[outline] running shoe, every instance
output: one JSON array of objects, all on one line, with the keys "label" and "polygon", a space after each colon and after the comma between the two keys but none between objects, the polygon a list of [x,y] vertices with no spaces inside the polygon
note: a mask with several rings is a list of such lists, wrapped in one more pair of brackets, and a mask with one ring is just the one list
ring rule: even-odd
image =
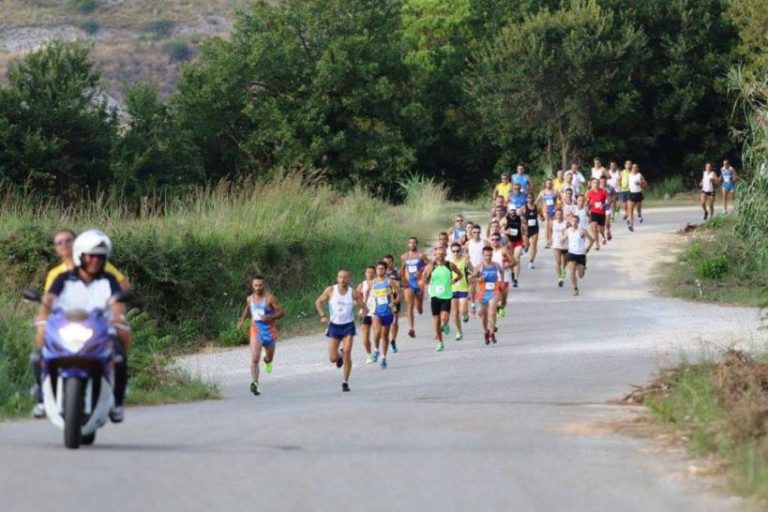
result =
[{"label": "running shoe", "polygon": [[417,306],[417,311],[419,315],[422,315],[423,313],[423,306]]},{"label": "running shoe", "polygon": [[494,326],[493,333],[499,332],[498,331],[498,326]]},{"label": "running shoe", "polygon": [[379,350],[374,350],[372,356],[373,361],[374,363],[378,361],[379,355],[380,354]]},{"label": "running shoe", "polygon": [[343,353],[341,349],[340,348],[337,355],[337,359],[335,362],[337,368],[341,368],[343,365]]},{"label": "running shoe", "polygon": [[46,413],[45,408],[43,403],[40,402],[35,404],[33,408],[31,413],[33,417],[39,419],[44,418],[46,417]]},{"label": "running shoe", "polygon": [[367,357],[366,362],[366,364],[372,364],[376,362],[373,358],[373,356],[369,354]]},{"label": "running shoe", "polygon": [[471,302],[470,304],[469,313],[471,316],[475,316],[476,314],[476,304],[475,302]]},{"label": "running shoe", "polygon": [[528,269],[532,270],[533,269],[535,268],[533,262],[529,262],[528,265]]},{"label": "running shoe", "polygon": [[388,367],[387,364],[386,358],[385,357],[381,359],[380,365],[381,369],[385,369]]},{"label": "running shoe", "polygon": [[504,307],[499,307],[498,310],[498,317],[503,318],[506,316],[506,311]]},{"label": "running shoe", "polygon": [[492,333],[490,337],[491,342],[494,344],[498,343],[496,338],[495,333]]},{"label": "running shoe", "polygon": [[438,342],[436,345],[435,351],[437,352],[441,352],[444,351],[444,346],[443,342]]},{"label": "running shoe", "polygon": [[273,370],[273,362],[268,362],[264,361],[264,369],[267,374],[271,374]]},{"label": "running shoe", "polygon": [[345,392],[349,392],[350,390],[349,386],[347,382],[343,382],[342,385],[342,391]]},{"label": "running shoe", "polygon": [[573,296],[579,296],[579,292],[578,288],[575,288],[573,291]]},{"label": "running shoe", "polygon": [[558,285],[559,287],[563,287],[564,282],[562,278],[560,279],[558,279]]},{"label": "running shoe", "polygon": [[634,232],[634,227],[630,224],[628,227],[629,231]]},{"label": "running shoe", "polygon": [[643,224],[644,220],[642,216],[641,214],[639,217],[638,215],[638,219],[641,224],[642,222]]},{"label": "running shoe", "polygon": [[415,336],[415,331],[414,329],[410,329],[408,332],[409,337],[414,338]]},{"label": "running shoe", "polygon": [[465,314],[465,316],[464,314],[462,320],[465,324],[466,323],[469,321],[469,315]]},{"label": "running shoe", "polygon": [[457,333],[455,336],[455,340],[457,341],[461,341],[463,339],[463,335],[461,333]]},{"label": "running shoe", "polygon": [[124,419],[124,408],[121,406],[116,406],[110,409],[109,416],[111,422],[116,423],[121,423]]},{"label": "running shoe", "polygon": [[260,394],[260,390],[259,385],[257,381],[253,381],[250,386],[250,390],[255,396],[259,396]]},{"label": "running shoe", "polygon": [[602,242],[603,245],[607,245],[607,241],[608,242],[606,238],[604,238],[603,237]]},{"label": "running shoe", "polygon": [[610,241],[612,240],[612,234],[610,230],[608,230],[607,235],[607,240]]},{"label": "running shoe", "polygon": [[708,218],[708,212],[704,212],[703,219],[705,222]]},{"label": "running shoe", "polygon": [[396,342],[396,340],[393,340],[390,342],[390,346],[393,352],[394,353],[398,353],[398,348]]},{"label": "running shoe", "polygon": [[484,335],[485,343],[487,345],[491,344],[490,343],[491,334],[490,331],[486,331]]},{"label": "running shoe", "polygon": [[443,334],[449,334],[451,329],[450,330],[450,325],[447,323],[442,325],[441,330]]},{"label": "running shoe", "polygon": [[518,287],[518,280],[514,278],[513,279],[513,287],[516,288]]}]

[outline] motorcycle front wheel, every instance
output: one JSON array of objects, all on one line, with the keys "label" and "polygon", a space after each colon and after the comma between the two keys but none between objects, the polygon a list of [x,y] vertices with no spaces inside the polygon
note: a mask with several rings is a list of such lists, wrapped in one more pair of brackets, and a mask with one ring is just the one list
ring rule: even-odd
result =
[{"label": "motorcycle front wheel", "polygon": [[65,424],[64,433],[64,442],[66,447],[70,449],[79,449],[82,439],[81,431],[83,422],[84,406],[84,381],[78,378],[69,378],[65,380],[64,389],[64,420]]}]

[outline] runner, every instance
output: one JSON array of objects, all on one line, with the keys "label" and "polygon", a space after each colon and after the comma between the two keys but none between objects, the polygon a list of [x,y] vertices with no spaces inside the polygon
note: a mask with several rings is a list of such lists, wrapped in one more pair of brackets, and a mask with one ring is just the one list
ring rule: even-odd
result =
[{"label": "runner", "polygon": [[720,171],[721,175],[720,178],[722,185],[723,209],[724,213],[728,215],[728,203],[732,192],[734,191],[737,178],[736,170],[731,165],[728,159],[723,161],[723,166]]},{"label": "runner", "polygon": [[579,228],[581,229],[588,230],[589,228],[590,218],[588,209],[586,206],[586,199],[584,195],[579,195],[576,201],[576,207],[572,209],[574,210],[572,215],[578,219]]},{"label": "runner", "polygon": [[[587,231],[579,227],[577,219],[572,217],[561,241],[568,244],[568,252],[567,256],[569,272],[571,277],[571,282],[573,286],[573,296],[579,296],[578,279],[583,279],[586,271],[586,257],[594,241]],[[589,245],[585,247],[585,240],[589,240]]]},{"label": "runner", "polygon": [[559,191],[562,194],[564,194],[566,190],[574,190],[573,179],[573,174],[571,171],[567,171],[564,176],[564,182]]},{"label": "runner", "polygon": [[553,181],[552,186],[554,190],[561,194],[564,190],[563,186],[565,183],[564,171],[562,169],[558,169],[556,173],[556,177]]},{"label": "runner", "polygon": [[605,228],[606,237],[607,241],[611,241],[612,239],[611,227],[618,199],[618,189],[611,184],[612,179],[600,178],[600,188],[606,190],[607,194],[607,198],[605,206],[606,215]]},{"label": "runner", "polygon": [[[482,261],[482,253],[483,249],[486,245],[485,241],[481,239],[481,229],[479,225],[475,225],[470,232],[470,237],[465,246],[465,252],[469,259],[470,264],[472,268],[477,268]],[[476,311],[476,303],[475,299],[476,293],[476,283],[470,280],[470,314],[474,315]]]},{"label": "runner", "polygon": [[[364,349],[367,355],[366,364],[371,364],[377,362],[379,353],[379,349],[378,344],[372,351],[371,338],[371,332],[373,321],[373,311],[375,308],[375,301],[373,295],[370,293],[375,275],[375,266],[368,266],[365,271],[364,280],[357,286],[357,291],[363,299],[366,305],[367,314],[363,315],[361,325]],[[360,314],[365,310],[361,309]]]},{"label": "runner", "polygon": [[[503,228],[502,232],[507,238],[507,242],[506,246],[509,252],[512,256],[513,263],[512,270],[511,281],[513,287],[517,288],[521,270],[519,263],[520,262],[524,245],[524,238],[526,227],[521,216],[517,214],[517,210],[510,210],[507,217],[503,220]],[[509,284],[509,279],[504,279],[507,284]]]},{"label": "runner", "polygon": [[579,164],[574,162],[572,163],[570,171],[572,175],[572,187],[574,190],[574,192],[577,196],[583,193],[583,188],[586,183],[586,179],[582,173]]},{"label": "runner", "polygon": [[[389,339],[390,347],[394,353],[398,353],[397,338],[399,331],[399,317],[402,300],[399,296],[398,299],[393,305],[393,310],[394,320],[389,333]],[[402,288],[400,285],[400,270],[394,266],[394,257],[389,254],[384,256],[383,260],[387,265],[387,277],[392,280],[397,282],[398,286],[398,293],[401,293]]]},{"label": "runner", "polygon": [[447,232],[440,232],[438,235],[438,239],[434,248],[433,249],[433,253],[438,248],[442,248],[447,254],[449,245],[449,236]]},{"label": "runner", "polygon": [[620,196],[623,214],[622,219],[627,221],[629,225],[629,177],[631,176],[632,162],[631,160],[627,160],[624,165],[624,169],[620,173]]},{"label": "runner", "polygon": [[423,285],[421,279],[423,270],[426,264],[426,258],[424,254],[418,250],[418,241],[416,237],[411,237],[408,241],[408,251],[401,255],[401,270],[403,287],[405,291],[404,295],[407,304],[406,309],[408,330],[408,334],[411,338],[415,337],[414,312],[415,308],[421,316],[423,309]]},{"label": "runner", "polygon": [[638,164],[632,164],[632,171],[629,178],[629,196],[628,211],[629,230],[634,232],[634,212],[637,211],[638,219],[641,224],[643,221],[642,212],[643,192],[643,188],[648,185],[643,176],[640,172]]},{"label": "runner", "polygon": [[593,163],[594,164],[591,170],[591,179],[598,179],[608,176],[608,171],[602,164],[600,158],[594,158]]},{"label": "runner", "polygon": [[575,214],[576,204],[573,198],[573,190],[569,188],[564,191],[562,198],[561,207],[566,221],[569,217]]},{"label": "runner", "polygon": [[502,198],[505,204],[507,202],[510,194],[512,184],[507,173],[502,173],[500,183],[498,183],[494,189],[492,194],[492,198],[494,201],[498,198]]},{"label": "runner", "polygon": [[600,250],[599,235],[602,235],[604,245],[606,242],[605,228],[606,220],[606,213],[605,206],[608,200],[608,195],[606,190],[600,188],[600,181],[597,179],[592,179],[590,183],[590,189],[585,196],[589,209],[591,234],[595,241],[595,250]]},{"label": "runner", "polygon": [[513,185],[513,190],[510,196],[510,208],[516,209],[518,210],[524,206],[526,201],[526,197],[525,192],[521,191],[521,186],[517,184]]},{"label": "runner", "polygon": [[567,240],[564,239],[564,234],[568,226],[568,221],[566,220],[562,209],[555,210],[555,218],[552,225],[553,239],[553,250],[555,261],[555,269],[558,279],[558,286],[562,288],[564,280],[567,266],[567,257],[568,247]]},{"label": "runner", "polygon": [[[349,286],[350,275],[347,270],[341,269],[337,275],[337,284],[327,287],[316,300],[315,304],[321,323],[329,323],[326,335],[329,339],[329,360],[339,368],[343,367],[343,373],[342,392],[350,392],[349,381],[352,365],[351,355],[353,339],[356,334],[354,316],[355,304],[359,307],[363,317],[368,316],[368,309],[361,294]],[[328,303],[328,313],[323,309],[326,302]]]},{"label": "runner", "polygon": [[493,235],[501,232],[501,223],[503,220],[502,218],[501,222],[498,220],[493,220],[489,222],[486,234],[486,240],[489,241]]},{"label": "runner", "polygon": [[375,308],[373,314],[374,338],[374,343],[377,347],[381,347],[381,356],[380,367],[385,370],[388,367],[387,360],[389,334],[390,328],[394,321],[393,307],[399,300],[399,286],[397,281],[392,280],[387,277],[387,265],[383,260],[376,264],[376,273],[370,293],[373,295],[375,302]]},{"label": "runner", "polygon": [[[503,213],[504,211],[503,215],[505,215],[508,208],[509,196],[503,198],[500,196],[495,198],[494,206],[491,208],[490,215],[492,219],[496,214],[496,212],[499,208]],[[511,187],[510,192],[511,194]]]},{"label": "runner", "polygon": [[557,209],[560,202],[560,196],[554,186],[553,180],[546,180],[544,189],[539,194],[536,202],[541,202],[543,206],[542,210],[545,218],[545,229],[546,243],[545,248],[550,248],[552,245],[552,223],[554,218],[556,207]]},{"label": "runner", "polygon": [[462,322],[468,322],[468,317],[469,275],[471,274],[472,266],[468,258],[463,253],[462,245],[457,242],[453,242],[450,247],[451,251],[448,261],[454,265],[460,272],[453,277],[460,277],[452,286],[452,295],[451,311],[457,331],[455,337],[456,341],[460,341],[463,337]]},{"label": "runner", "polygon": [[715,185],[718,184],[718,177],[714,171],[711,163],[707,161],[700,183],[701,194],[700,192],[700,203],[704,213],[703,217],[705,221],[710,217],[714,217]]},{"label": "runner", "polygon": [[512,181],[514,185],[520,185],[520,191],[524,194],[528,193],[529,190],[533,191],[534,188],[534,184],[532,179],[527,172],[525,165],[521,163],[517,167],[517,172],[512,177]]},{"label": "runner", "polygon": [[524,233],[525,247],[529,257],[528,269],[535,269],[535,259],[537,255],[539,232],[539,221],[544,218],[535,201],[533,193],[529,192],[527,195],[527,202],[523,209],[523,215],[525,219],[526,228]]},{"label": "runner", "polygon": [[433,259],[424,270],[424,282],[429,284],[429,291],[431,299],[431,310],[433,318],[433,325],[437,339],[436,351],[440,352],[444,350],[443,334],[448,334],[450,330],[449,322],[453,295],[452,286],[461,279],[461,273],[455,264],[446,261],[446,251],[442,248],[436,248]]},{"label": "runner", "polygon": [[449,242],[458,242],[461,244],[465,243],[467,236],[467,228],[464,224],[464,216],[458,213],[455,217],[454,225],[448,230],[449,236]]},{"label": "runner", "polygon": [[273,295],[266,290],[264,276],[258,275],[250,279],[253,293],[247,297],[245,308],[237,325],[238,332],[241,329],[246,318],[251,317],[251,325],[249,333],[251,352],[251,373],[252,381],[250,387],[251,392],[257,396],[261,393],[259,385],[259,366],[263,347],[265,352],[263,360],[265,373],[271,374],[273,370],[273,365],[276,343],[279,337],[275,322],[285,315],[284,309]]},{"label": "runner", "polygon": [[[498,317],[506,317],[506,307],[508,299],[509,287],[509,283],[512,278],[512,269],[514,265],[518,265],[520,261],[516,261],[513,254],[505,247],[500,244],[502,236],[501,234],[496,234],[491,237],[492,259],[504,272],[504,282],[499,284],[500,299],[498,305]],[[513,279],[513,283],[517,286],[517,281]]]},{"label": "runner", "polygon": [[494,250],[490,247],[484,247],[483,252],[483,259],[480,265],[476,267],[470,281],[477,283],[477,295],[475,300],[480,303],[480,313],[486,346],[497,341],[495,336],[496,328],[497,305],[499,300],[499,285],[504,282],[504,273],[500,266],[492,260]]}]

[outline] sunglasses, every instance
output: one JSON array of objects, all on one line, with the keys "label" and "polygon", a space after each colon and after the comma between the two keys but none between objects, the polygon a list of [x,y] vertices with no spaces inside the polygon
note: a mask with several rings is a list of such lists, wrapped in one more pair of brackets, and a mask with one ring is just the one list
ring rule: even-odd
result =
[{"label": "sunglasses", "polygon": [[491,239],[493,241],[500,241],[500,238],[496,237]]},{"label": "sunglasses", "polygon": [[68,239],[63,239],[54,241],[54,245],[56,246],[72,244],[73,243],[73,239],[71,238],[66,238]]},{"label": "sunglasses", "polygon": [[464,220],[462,219],[455,219],[455,222],[464,222]]},{"label": "sunglasses", "polygon": [[452,250],[451,252],[455,254],[457,254],[461,252],[458,250]]},{"label": "sunglasses", "polygon": [[106,260],[106,255],[100,254],[86,254],[88,253],[84,254],[85,258],[90,259],[95,259]]}]

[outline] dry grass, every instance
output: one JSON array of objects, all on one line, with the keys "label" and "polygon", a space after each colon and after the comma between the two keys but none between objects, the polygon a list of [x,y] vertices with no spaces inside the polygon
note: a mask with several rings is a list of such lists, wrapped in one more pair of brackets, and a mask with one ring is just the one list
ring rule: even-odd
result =
[{"label": "dry grass", "polygon": [[145,23],[161,19],[166,19],[180,23],[190,23],[209,16],[231,17],[236,9],[247,5],[247,0],[163,0],[159,2],[152,0],[97,0],[96,9],[90,13],[81,13],[70,0],[2,0],[0,11],[0,27],[45,26],[76,23],[85,17],[93,19],[103,26],[138,29]]},{"label": "dry grass", "polygon": [[686,445],[691,452],[700,456],[714,456],[725,469],[731,489],[738,494],[753,495],[768,501],[768,360],[731,349],[725,352],[719,360],[693,364],[684,364],[664,371],[648,385],[634,389],[621,400],[626,404],[646,404],[662,426],[668,427],[673,438]]}]

